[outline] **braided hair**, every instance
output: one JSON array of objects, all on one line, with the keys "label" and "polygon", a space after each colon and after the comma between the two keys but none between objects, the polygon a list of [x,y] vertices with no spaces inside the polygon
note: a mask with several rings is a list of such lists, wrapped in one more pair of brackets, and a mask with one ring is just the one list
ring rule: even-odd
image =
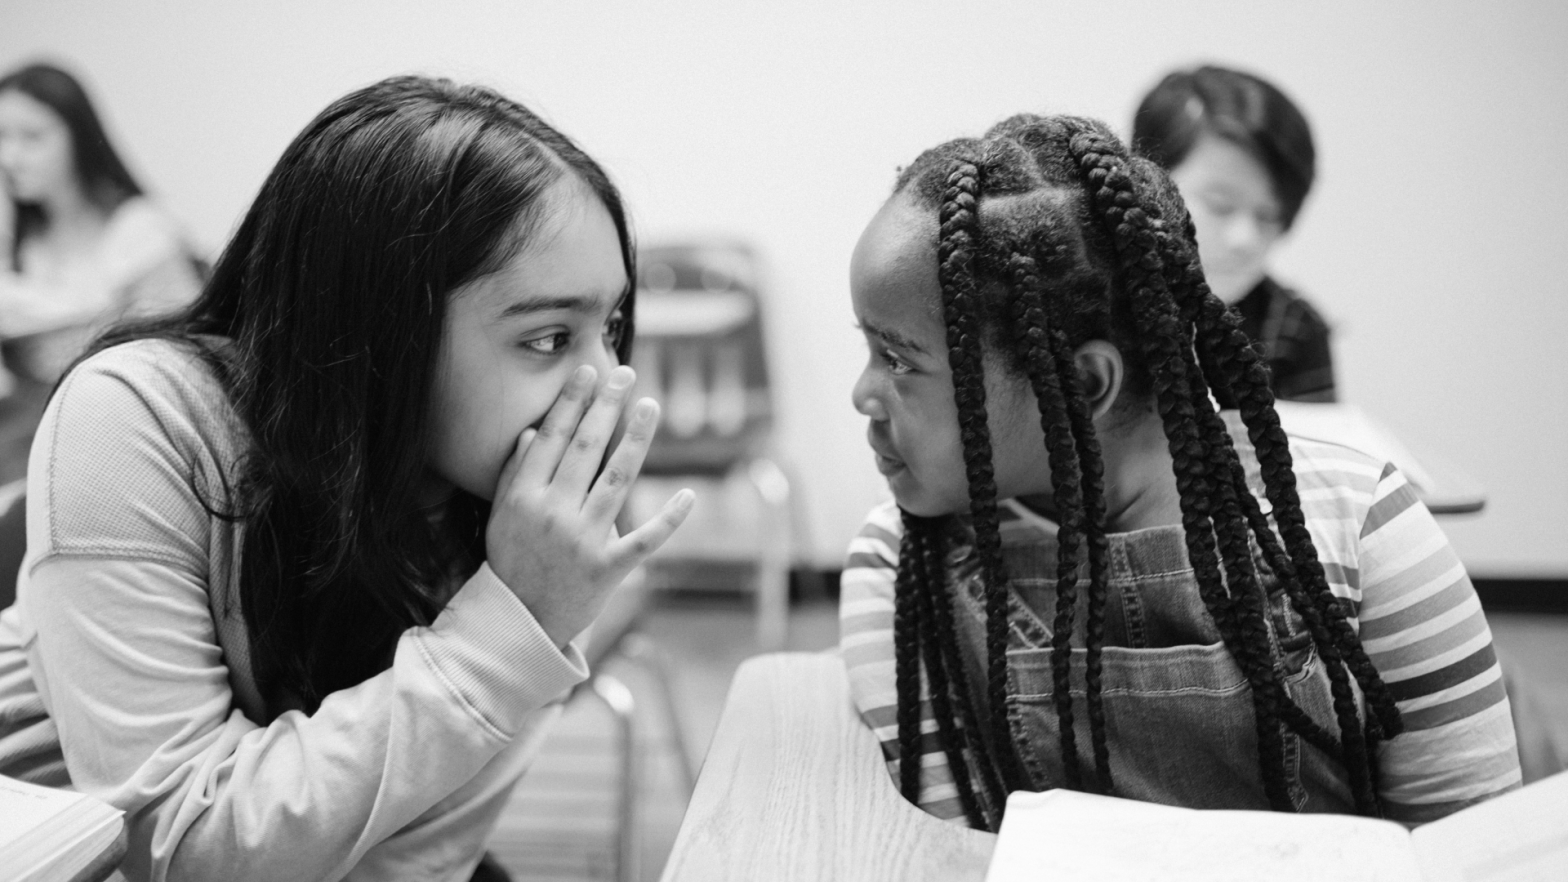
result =
[{"label": "braided hair", "polygon": [[[919,796],[921,743],[937,737],[946,752],[965,815],[973,827],[997,828],[1008,791],[1031,786],[1014,744],[1007,714],[1008,577],[1002,554],[982,363],[982,351],[1001,353],[1006,369],[1028,381],[1037,401],[1060,529],[1050,664],[1066,787],[1114,792],[1099,674],[1108,588],[1104,464],[1074,352],[1085,341],[1104,338],[1119,348],[1127,368],[1126,395],[1153,398],[1172,456],[1186,548],[1206,611],[1251,688],[1264,793],[1273,809],[1291,812],[1284,733],[1292,731],[1344,765],[1358,812],[1379,814],[1374,748],[1402,730],[1399,712],[1350,625],[1347,608],[1331,592],[1306,526],[1285,435],[1274,410],[1267,369],[1239,327],[1239,320],[1208,288],[1199,265],[1191,221],[1167,176],[1147,159],[1132,155],[1103,124],[1086,118],[1019,116],[1003,121],[981,138],[955,140],[926,152],[900,174],[895,190],[938,215],[938,276],[969,495],[973,538],[986,615],[983,708],[965,688],[944,565],[953,532],[943,519],[906,515],[896,590],[895,645],[901,791],[913,801]],[[1319,725],[1287,693],[1268,624],[1264,571],[1276,578],[1327,667],[1338,731]],[[1091,770],[1082,768],[1069,683],[1079,590],[1085,594],[1084,659]],[[1268,513],[1253,494],[1217,405],[1238,410],[1259,459]],[[921,669],[929,680],[936,731],[925,733],[918,705]],[[982,716],[994,738],[981,738]],[[1357,690],[1370,708],[1363,720]]]}]

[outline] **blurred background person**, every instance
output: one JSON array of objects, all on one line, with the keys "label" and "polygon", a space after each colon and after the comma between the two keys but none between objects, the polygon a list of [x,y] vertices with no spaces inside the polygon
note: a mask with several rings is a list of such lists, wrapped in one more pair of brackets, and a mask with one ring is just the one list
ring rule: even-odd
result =
[{"label": "blurred background person", "polygon": [[1169,73],[1143,98],[1134,116],[1133,147],[1166,168],[1178,187],[1196,225],[1200,259],[1213,292],[1241,313],[1244,331],[1252,338],[1272,371],[1274,393],[1281,398],[1305,401],[1335,401],[1336,393],[1328,324],[1304,297],[1270,277],[1268,267],[1271,251],[1292,227],[1314,181],[1315,153],[1310,127],[1302,112],[1276,86],[1252,74],[1213,65]]},{"label": "blurred background person", "polygon": [[0,220],[0,357],[6,371],[0,408],[0,483],[25,474],[26,452],[49,389],[98,329],[125,315],[163,311],[193,300],[201,284],[201,266],[177,224],[146,197],[109,141],[84,88],[73,75],[49,64],[33,63],[0,77]]}]

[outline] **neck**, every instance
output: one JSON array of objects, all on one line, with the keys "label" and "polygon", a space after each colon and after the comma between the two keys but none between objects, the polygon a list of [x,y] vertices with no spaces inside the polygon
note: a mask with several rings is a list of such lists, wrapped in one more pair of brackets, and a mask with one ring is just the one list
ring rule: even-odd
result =
[{"label": "neck", "polygon": [[[1180,499],[1176,486],[1172,459],[1161,420],[1152,406],[1133,413],[1109,414],[1095,421],[1104,464],[1104,488],[1107,532],[1117,533],[1181,523]],[[1049,495],[1023,499],[1027,505],[1049,514],[1055,510]]]},{"label": "neck", "polygon": [[78,184],[73,183],[43,200],[44,213],[50,234],[69,238],[72,234],[100,227],[106,219],[104,212],[88,198],[84,189]]},{"label": "neck", "polygon": [[1128,415],[1109,416],[1097,422],[1105,465],[1106,522],[1108,532],[1122,532],[1181,523],[1180,499],[1173,470],[1173,462],[1161,419],[1153,407]]}]

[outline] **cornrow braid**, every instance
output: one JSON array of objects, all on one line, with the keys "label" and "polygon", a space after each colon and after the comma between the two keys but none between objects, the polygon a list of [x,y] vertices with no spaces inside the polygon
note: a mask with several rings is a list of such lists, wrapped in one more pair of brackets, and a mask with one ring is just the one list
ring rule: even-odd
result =
[{"label": "cornrow braid", "polygon": [[927,521],[905,514],[906,529],[922,533],[926,538],[920,545],[926,581],[917,594],[920,610],[922,652],[930,679],[933,713],[937,718],[943,746],[966,819],[974,828],[995,830],[999,822],[990,808],[1005,798],[990,762],[983,760],[975,764],[980,771],[979,792],[970,777],[970,756],[980,760],[978,732],[975,713],[965,691],[956,698],[962,719],[954,717],[952,691],[953,681],[962,682],[962,667],[957,652],[957,639],[952,620],[951,599],[947,592],[941,538]]},{"label": "cornrow braid", "polygon": [[[1266,682],[1276,675],[1271,665],[1266,672],[1254,661],[1268,651],[1267,623],[1252,605],[1257,583],[1249,572],[1250,552],[1237,562],[1234,524],[1215,517],[1213,499],[1220,482],[1214,480],[1198,424],[1193,375],[1199,373],[1191,328],[1182,322],[1167,285],[1152,219],[1133,191],[1132,180],[1122,161],[1124,154],[1111,140],[1081,131],[1069,144],[1114,246],[1153,383],[1174,466],[1188,552],[1204,598],[1223,634],[1229,632],[1241,651],[1232,653],[1256,687],[1253,692],[1260,763],[1265,792],[1275,810],[1292,810],[1276,691]],[[1221,580],[1221,563],[1230,579]]]},{"label": "cornrow braid", "polygon": [[[1203,348],[1215,352],[1216,375],[1224,377],[1227,388],[1240,385],[1254,404],[1265,399],[1271,412],[1273,397],[1265,378],[1266,365],[1240,329],[1239,318],[1211,293],[1194,264],[1185,269],[1189,280],[1187,300],[1195,304],[1189,308],[1208,345]],[[1403,730],[1397,707],[1349,623],[1343,606],[1328,588],[1326,578],[1313,588],[1312,602],[1321,617],[1335,632],[1332,642],[1346,658],[1376,715],[1381,728],[1389,738]],[[1189,237],[1194,235],[1190,219],[1186,221]],[[1303,609],[1302,615],[1312,621],[1319,621],[1316,616],[1309,617]],[[1272,542],[1271,532],[1267,537]]]},{"label": "cornrow braid", "polygon": [[974,541],[985,590],[987,663],[986,682],[994,758],[1006,791],[1021,788],[1028,781],[1014,747],[1007,707],[1008,581],[1001,553],[991,445],[987,417],[976,285],[973,264],[978,227],[979,170],[972,161],[958,160],[949,173],[939,215],[938,268],[949,351],[966,471],[969,483]]},{"label": "cornrow braid", "polygon": [[[1183,310],[1193,318],[1203,342],[1198,352],[1210,354],[1211,372],[1226,389],[1226,397],[1237,401],[1261,461],[1276,465],[1264,471],[1266,493],[1277,510],[1287,513],[1285,522],[1275,515],[1283,533],[1291,520],[1301,521],[1288,555],[1282,554],[1270,529],[1254,526],[1278,573],[1297,574],[1296,562],[1306,553],[1312,564],[1301,577],[1285,579],[1292,605],[1304,619],[1325,661],[1343,740],[1342,752],[1359,810],[1377,814],[1375,747],[1381,737],[1391,737],[1403,729],[1397,707],[1350,624],[1344,603],[1332,593],[1304,526],[1284,432],[1279,428],[1265,366],[1239,327],[1239,319],[1209,292],[1193,260],[1183,266]],[[1347,671],[1366,696],[1371,710],[1363,730]],[[1249,520],[1264,520],[1242,478],[1244,500],[1250,504]],[[1183,218],[1189,238],[1192,234],[1191,218]]]},{"label": "cornrow braid", "polygon": [[[1078,449],[1085,529],[1089,553],[1090,596],[1086,618],[1086,697],[1100,790],[1106,794],[1112,791],[1113,781],[1110,769],[1101,678],[1105,612],[1108,590],[1108,569],[1109,543],[1106,536],[1106,513],[1103,457],[1071,345],[1062,329],[1064,323],[1063,310],[1058,308],[1053,319],[1044,329],[1065,396],[1066,410]],[[1043,301],[1038,277],[1034,287],[1026,287],[1018,293],[1026,302]],[[1034,310],[1026,310],[1026,317],[1033,318]]]},{"label": "cornrow braid", "polygon": [[1039,406],[1059,519],[1057,609],[1052,638],[1053,696],[1058,715],[1061,750],[1068,787],[1081,788],[1070,688],[1070,648],[1079,564],[1079,535],[1089,538],[1090,572],[1086,628],[1086,695],[1098,789],[1107,794],[1112,788],[1100,676],[1106,585],[1103,486],[1103,467],[1074,363],[1062,332],[1046,319],[1036,261],[1031,256],[1014,252],[1008,260],[1013,282],[1010,308],[1018,347]]},{"label": "cornrow braid", "polygon": [[919,607],[919,594],[924,581],[922,545],[924,538],[919,531],[910,529],[906,517],[906,527],[901,541],[895,587],[894,637],[899,773],[899,785],[902,795],[911,802],[919,803],[921,770],[920,751],[922,708],[919,699],[920,673],[920,630],[922,625]]},{"label": "cornrow braid", "polygon": [[[1231,532],[1232,541],[1225,546],[1228,559],[1238,560],[1251,554],[1246,542],[1249,528],[1257,533],[1260,547],[1266,557],[1281,554],[1272,532],[1248,486],[1229,434],[1217,414],[1198,407],[1201,431],[1214,460],[1214,467],[1229,475],[1230,480],[1221,479],[1216,486],[1227,524],[1238,525]],[[1257,650],[1268,648],[1266,634],[1262,645],[1256,640],[1226,640],[1233,654],[1248,675],[1253,689],[1264,694],[1263,702],[1293,730],[1332,756],[1339,757],[1342,748],[1339,741],[1314,721],[1284,690],[1270,652],[1260,654]],[[1266,616],[1266,597],[1255,579],[1248,578],[1247,592],[1261,602],[1247,604],[1243,610],[1233,603],[1227,606],[1225,627],[1237,632],[1241,618]],[[1304,592],[1287,573],[1280,582],[1294,605]],[[1206,397],[1200,377],[1194,384],[1194,401]],[[1344,678],[1345,673],[1340,667],[1329,668],[1329,676]],[[1233,585],[1241,583],[1242,577],[1227,574]]]}]

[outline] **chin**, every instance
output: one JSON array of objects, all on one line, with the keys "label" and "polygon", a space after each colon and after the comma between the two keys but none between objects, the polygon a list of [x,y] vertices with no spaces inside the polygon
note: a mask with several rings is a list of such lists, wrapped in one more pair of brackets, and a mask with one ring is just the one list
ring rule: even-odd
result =
[{"label": "chin", "polygon": [[[912,515],[925,518],[936,518],[957,513],[960,509],[950,505],[946,505],[939,501],[927,498],[913,497],[895,491],[893,495],[895,501],[902,510]],[[967,510],[968,505],[967,500],[961,510]]]}]

